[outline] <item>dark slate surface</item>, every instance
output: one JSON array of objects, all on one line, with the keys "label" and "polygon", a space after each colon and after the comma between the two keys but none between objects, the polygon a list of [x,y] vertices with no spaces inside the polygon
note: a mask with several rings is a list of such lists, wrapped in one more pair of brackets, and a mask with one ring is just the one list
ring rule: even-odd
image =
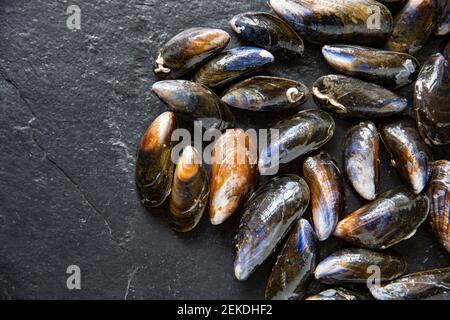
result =
[{"label": "dark slate surface", "polygon": [[[58,1],[0,0],[0,298],[40,299],[45,298],[88,299],[92,298],[133,299],[221,299],[262,298],[267,276],[274,259],[267,262],[246,282],[235,281],[232,270],[232,243],[237,221],[233,219],[221,227],[212,227],[205,217],[194,232],[184,235],[173,233],[165,222],[165,208],[147,211],[139,205],[133,178],[136,145],[141,134],[152,120],[166,108],[149,92],[154,80],[151,70],[151,60],[159,46],[184,28],[198,26],[221,27],[232,33],[226,21],[237,13],[253,10],[268,10],[265,1],[179,1],[136,0]],[[449,266],[449,255],[432,239],[427,226],[423,226],[414,238],[395,246],[407,257],[410,271]],[[307,44],[304,57],[290,62],[279,62],[268,70],[267,74],[280,75],[300,80],[310,86],[317,77],[332,72],[321,57],[319,48]],[[66,267],[73,264],[81,266],[82,290],[67,290],[66,285]],[[338,121],[338,130],[327,148],[340,163],[343,134],[350,122]],[[66,7],[77,3],[81,9],[81,30],[71,31],[66,28]],[[397,173],[389,166],[383,149],[382,189],[386,190],[400,183]],[[236,112],[243,126],[268,126],[272,117]],[[363,204],[346,185],[347,213]],[[421,62],[441,44],[444,39],[433,39],[419,55]],[[323,246],[322,256],[342,245],[333,238]],[[436,157],[448,157],[448,151],[439,150]],[[400,92],[411,99],[411,87]],[[299,171],[298,163],[285,170]],[[303,108],[315,107],[311,99]],[[229,46],[237,46],[235,37]]]}]

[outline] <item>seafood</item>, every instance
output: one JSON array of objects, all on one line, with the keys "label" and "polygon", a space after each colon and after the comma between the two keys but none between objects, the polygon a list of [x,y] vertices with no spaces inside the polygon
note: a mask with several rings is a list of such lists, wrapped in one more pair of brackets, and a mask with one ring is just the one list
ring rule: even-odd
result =
[{"label": "seafood", "polygon": [[307,101],[309,97],[309,89],[302,83],[292,80],[282,78],[263,76],[257,76],[252,78],[244,80],[234,85],[227,90],[222,98],[225,103],[233,107],[255,111],[282,111],[295,108]]},{"label": "seafood", "polygon": [[442,268],[409,274],[398,279],[384,284],[369,286],[371,294],[378,300],[408,300],[431,299],[437,299],[448,300],[450,297],[450,268]]},{"label": "seafood", "polygon": [[246,133],[241,129],[228,129],[217,141],[214,146],[212,153],[211,180],[210,215],[210,220],[213,225],[217,225],[222,223],[232,215],[247,199],[254,190],[258,181],[257,158],[256,145],[251,136]]},{"label": "seafood", "polygon": [[182,76],[193,69],[199,64],[225,48],[230,40],[228,33],[220,29],[204,28],[190,28],[180,33],[168,41],[158,52],[154,64],[154,73],[159,76],[169,79],[174,79]]},{"label": "seafood", "polygon": [[407,54],[371,48],[352,45],[327,45],[322,48],[322,53],[327,62],[336,70],[345,74],[352,76],[393,89],[397,89],[405,86],[413,82],[417,77],[419,70],[419,62],[412,56]]},{"label": "seafood", "polygon": [[212,128],[220,130],[226,129],[234,126],[235,120],[227,105],[226,105],[209,89],[197,83],[184,80],[166,80],[157,82],[152,87],[153,92],[178,116],[190,122],[197,121],[201,121],[203,128],[208,129]]},{"label": "seafood", "polygon": [[135,178],[136,178],[136,185],[143,205],[147,207],[156,207],[162,204],[170,194],[174,168],[171,158],[171,135],[175,127],[175,115],[171,112],[165,112],[155,119],[148,128],[142,137],[139,143],[137,154]]},{"label": "seafood", "polygon": [[400,113],[407,107],[407,99],[403,98],[383,87],[354,78],[341,75],[327,75],[318,79],[313,85],[312,92],[315,103],[324,110],[332,112],[338,116],[344,118],[385,117]]},{"label": "seafood", "polygon": [[346,174],[355,191],[363,198],[367,200],[373,200],[376,198],[380,175],[379,144],[379,135],[376,127],[371,121],[363,121],[350,128],[346,135],[344,142],[344,166]]},{"label": "seafood", "polygon": [[206,207],[209,191],[206,171],[202,168],[200,157],[197,150],[190,146],[186,146],[183,151],[176,167],[172,185],[172,191],[169,200],[169,222],[174,230],[180,232],[186,232],[192,230],[199,222]]},{"label": "seafood", "polygon": [[321,241],[327,240],[332,233],[338,221],[339,215],[342,211],[344,203],[344,193],[342,176],[338,167],[334,160],[332,160],[329,154],[322,151],[316,155],[307,157],[303,164],[303,175],[310,188],[311,194],[311,202],[312,220],[317,237]]},{"label": "seafood", "polygon": [[295,175],[289,174],[276,177],[268,181],[265,185],[258,189],[246,203],[243,209],[238,233],[235,240],[236,246],[236,251],[234,263],[234,269],[235,275],[238,280],[246,280],[255,269],[266,260],[275,249],[280,241],[284,237],[296,220],[300,218],[308,206],[310,197],[308,185],[303,179]]},{"label": "seafood", "polygon": [[404,258],[397,255],[379,252],[365,249],[355,248],[350,248],[337,251],[319,263],[314,273],[316,279],[320,279],[324,283],[367,283],[368,278],[373,275],[373,266],[379,267],[380,272],[380,281],[390,281],[402,275],[406,270],[406,262]]},{"label": "seafood", "polygon": [[[280,17],[291,25],[303,39],[318,44],[341,43],[346,43],[373,46],[378,46],[382,45],[392,29],[393,22],[392,15],[386,7],[377,1],[370,0],[270,0],[270,6]],[[373,12],[377,12],[379,20],[374,22],[373,16]],[[378,21],[379,25],[373,25]]]},{"label": "seafood", "polygon": [[411,193],[404,185],[390,190],[382,194],[375,200],[367,204],[350,214],[338,223],[334,232],[334,235],[344,240],[360,247],[372,249],[385,249],[395,244],[412,237],[415,233],[417,229],[426,219],[429,211],[430,201],[424,193],[417,195]]},{"label": "seafood", "polygon": [[418,130],[414,122],[411,118],[404,118],[388,122],[382,125],[380,129],[380,134],[383,142],[391,157],[391,164],[396,167],[402,178],[407,185],[415,194],[419,194],[425,187],[429,177],[430,171],[430,163],[433,159],[429,149],[421,138]]},{"label": "seafood", "polygon": [[211,88],[228,83],[239,77],[258,71],[270,64],[274,61],[274,56],[268,51],[260,48],[252,47],[239,47],[222,52],[214,58],[210,60],[199,69],[194,76],[193,81]]},{"label": "seafood", "polygon": [[333,136],[335,129],[335,123],[332,117],[327,113],[323,111],[315,109],[312,109],[299,112],[295,115],[279,122],[272,128],[278,132],[278,136],[270,135],[268,145],[261,150],[258,163],[259,170],[261,174],[269,173],[278,168],[279,164],[286,164],[308,153],[318,149],[329,141]]},{"label": "seafood", "polygon": [[321,292],[315,295],[311,296],[310,296],[304,300],[360,300],[358,296],[344,288],[340,288],[333,289],[329,289]]},{"label": "seafood", "polygon": [[428,145],[433,146],[442,146],[450,143],[450,70],[448,62],[442,54],[434,54],[425,63],[415,84],[414,101],[414,107],[416,114],[417,123],[421,136]]},{"label": "seafood", "polygon": [[268,300],[287,300],[291,298],[297,298],[303,296],[305,290],[313,278],[313,273],[318,261],[318,249],[317,240],[313,230],[308,222],[301,218],[296,224],[284,247],[283,247],[271,272],[265,292],[265,298]]},{"label": "seafood", "polygon": [[263,48],[271,52],[280,53],[282,54],[287,53],[302,55],[304,50],[304,45],[302,40],[292,28],[284,21],[277,17],[265,12],[250,12],[237,15],[232,18],[229,23],[233,30],[246,42],[252,45]]},{"label": "seafood", "polygon": [[435,32],[436,35],[440,36],[447,35],[450,31],[450,2],[447,1],[449,0],[437,0],[438,4],[438,12],[440,12],[437,26]]},{"label": "seafood", "polygon": [[439,160],[434,163],[432,174],[428,188],[427,194],[431,201],[430,216],[430,222],[433,230],[439,241],[445,248],[450,253],[450,162],[446,160]]}]

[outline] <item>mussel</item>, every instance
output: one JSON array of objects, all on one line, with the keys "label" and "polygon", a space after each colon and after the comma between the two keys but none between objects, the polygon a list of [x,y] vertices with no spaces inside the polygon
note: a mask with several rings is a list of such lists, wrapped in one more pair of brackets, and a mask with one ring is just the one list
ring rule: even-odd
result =
[{"label": "mussel", "polygon": [[283,247],[271,272],[265,292],[265,298],[268,300],[285,300],[302,297],[311,280],[313,279],[313,272],[317,264],[318,258],[318,246],[316,237],[313,230],[308,222],[301,218],[296,224],[286,243]]},{"label": "mussel", "polygon": [[274,56],[268,51],[260,48],[252,47],[239,47],[222,52],[214,58],[210,60],[198,70],[194,76],[193,81],[204,85],[210,88],[226,84],[242,76],[258,71],[270,64],[274,61]]},{"label": "mussel", "polygon": [[393,254],[385,253],[359,248],[350,248],[337,251],[319,263],[314,273],[316,279],[320,279],[323,283],[367,283],[368,279],[373,275],[374,267],[378,268],[380,278],[378,280],[382,282],[392,280],[402,275],[406,270],[406,262],[403,257]]},{"label": "mussel", "polygon": [[450,2],[447,0],[437,0],[438,4],[438,17],[439,17],[437,25],[435,32],[436,35],[440,36],[447,35],[450,31]]},{"label": "mussel", "polygon": [[241,129],[228,129],[215,143],[212,153],[210,211],[210,220],[213,225],[217,225],[222,223],[227,219],[247,200],[249,196],[254,190],[258,181],[258,177],[256,143],[251,136]]},{"label": "mussel", "polygon": [[222,130],[234,126],[235,120],[227,105],[222,102],[211,90],[197,83],[184,80],[166,80],[157,82],[153,85],[152,89],[161,100],[178,116],[190,122],[197,121],[201,121],[201,125],[206,129],[215,129]]},{"label": "mussel", "polygon": [[427,193],[431,201],[430,216],[430,222],[433,230],[439,241],[445,248],[450,253],[450,161],[444,160],[439,160],[434,163],[431,177]]},{"label": "mussel", "polygon": [[412,56],[407,54],[353,45],[327,45],[322,48],[322,53],[328,63],[335,69],[342,73],[384,86],[393,89],[397,89],[412,83],[417,77],[419,70],[419,62]]},{"label": "mussel", "polygon": [[372,249],[385,249],[392,246],[397,243],[410,238],[414,235],[417,229],[426,219],[429,211],[430,201],[424,193],[416,195],[411,192],[404,186],[400,186],[390,190],[382,194],[375,200],[363,206],[350,214],[338,223],[334,232],[334,235],[344,240],[360,247]]},{"label": "mussel", "polygon": [[309,97],[309,91],[308,87],[301,83],[296,81],[282,78],[265,76],[257,76],[242,81],[229,88],[223,95],[222,100],[230,106],[242,109],[257,111],[282,111],[295,108],[307,101]]},{"label": "mussel", "polygon": [[407,185],[415,194],[419,194],[423,190],[427,183],[430,172],[430,163],[433,159],[429,149],[421,138],[415,123],[411,118],[401,118],[383,124],[380,129],[380,134],[383,142],[391,157],[391,164],[396,167],[402,178]]},{"label": "mussel", "polygon": [[450,70],[448,62],[442,54],[434,54],[424,64],[422,69],[415,84],[414,101],[414,106],[419,132],[426,143],[431,146],[442,146],[450,143]]},{"label": "mussel", "polygon": [[138,147],[135,176],[137,188],[143,205],[147,207],[156,207],[163,203],[170,193],[174,169],[174,165],[171,159],[171,135],[176,126],[175,115],[171,112],[165,112],[159,116],[153,121],[144,134],[141,139]]},{"label": "mussel", "polygon": [[339,43],[345,43],[372,46],[378,46],[382,45],[392,29],[393,22],[392,15],[386,7],[377,1],[369,0],[270,0],[270,5],[275,12],[284,20],[290,24],[299,34],[304,39],[311,42],[320,44]]},{"label": "mussel", "polygon": [[333,112],[337,116],[343,118],[357,118],[380,117],[385,117],[400,113],[407,107],[407,99],[403,98],[392,92],[376,84],[365,82],[356,78],[340,75],[327,75],[319,78],[313,85],[312,92],[315,103],[321,108],[327,111]]},{"label": "mussel", "polygon": [[302,40],[294,30],[284,21],[277,17],[265,12],[250,12],[237,15],[232,18],[229,23],[233,30],[246,42],[252,45],[263,48],[273,53],[286,54],[293,54],[302,55],[304,50],[304,45]]},{"label": "mussel", "polygon": [[308,297],[304,300],[359,300],[359,297],[345,288],[337,287],[339,288],[333,289],[328,289],[317,294]]},{"label": "mussel", "polygon": [[270,180],[264,185],[256,191],[243,207],[241,220],[238,233],[235,239],[236,247],[236,251],[234,263],[234,269],[235,275],[238,280],[246,280],[255,269],[266,260],[266,259],[275,249],[281,240],[289,230],[296,220],[300,218],[308,206],[310,197],[310,192],[307,184],[303,179],[295,175],[289,174],[276,177]]},{"label": "mussel", "polygon": [[351,184],[356,192],[363,198],[367,200],[372,200],[376,199],[380,173],[379,146],[379,135],[376,127],[371,121],[363,121],[350,128],[345,137],[344,144],[344,164],[345,172]]},{"label": "mussel", "polygon": [[182,76],[193,69],[199,64],[225,48],[230,40],[228,33],[220,29],[204,28],[190,28],[178,34],[167,42],[158,52],[154,64],[154,71],[156,75],[169,79],[174,79]]},{"label": "mussel", "polygon": [[312,220],[315,232],[319,240],[323,241],[329,238],[333,231],[337,223],[344,204],[344,192],[342,175],[335,161],[331,159],[330,155],[323,151],[317,154],[306,158],[303,164],[303,175],[310,188],[311,194],[311,204]]},{"label": "mussel", "polygon": [[390,282],[379,285],[373,285],[369,287],[371,294],[378,300],[411,300],[434,299],[439,299],[446,300],[450,299],[450,268],[442,268],[409,274]]}]

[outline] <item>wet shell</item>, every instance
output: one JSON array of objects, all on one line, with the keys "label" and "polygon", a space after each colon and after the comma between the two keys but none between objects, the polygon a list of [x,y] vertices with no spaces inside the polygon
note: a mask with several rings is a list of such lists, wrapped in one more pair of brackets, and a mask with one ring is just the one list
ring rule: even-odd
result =
[{"label": "wet shell", "polygon": [[304,45],[302,40],[292,28],[285,22],[279,18],[268,13],[262,12],[250,12],[237,15],[232,18],[229,23],[235,32],[246,42],[252,45],[263,48],[271,52],[284,54],[287,53],[302,55],[304,50]]},{"label": "wet shell", "polygon": [[438,269],[415,273],[407,275],[394,281],[379,285],[374,285],[369,287],[371,294],[378,300],[412,300],[433,299],[446,300],[450,299],[450,268],[441,268],[443,269]]},{"label": "wet shell", "polygon": [[[392,29],[393,20],[391,14],[387,8],[379,2],[372,0],[304,0],[300,1],[292,0],[270,0],[270,5],[275,12],[295,29],[302,38],[314,43],[322,44],[343,43],[355,44],[371,46],[378,46],[382,45]],[[379,26],[373,26],[370,24],[375,22],[372,16],[374,11],[379,13]]]},{"label": "wet shell", "polygon": [[176,167],[172,186],[172,190],[169,201],[169,220],[172,227],[175,231],[182,232],[186,232],[191,230],[198,224],[206,206],[209,193],[207,175],[201,163],[201,159],[196,149],[188,145],[183,151]]},{"label": "wet shell", "polygon": [[358,296],[354,294],[346,289],[342,288],[338,288],[334,289],[329,289],[321,292],[315,295],[309,297],[304,300],[359,300]]},{"label": "wet shell", "polygon": [[206,129],[214,128],[220,130],[233,127],[235,121],[234,117],[226,105],[209,89],[197,83],[184,80],[167,80],[156,82],[152,88],[153,92],[175,113],[182,118],[190,122],[197,121],[201,121],[201,125]]},{"label": "wet shell", "polygon": [[345,74],[356,77],[369,82],[373,82],[382,86],[393,89],[397,89],[412,83],[417,77],[419,70],[419,63],[415,58],[408,54],[365,47],[350,45],[327,45],[322,48],[322,53],[326,60],[334,69]]},{"label": "wet shell", "polygon": [[302,83],[292,80],[282,78],[263,76],[257,76],[252,78],[242,81],[234,85],[227,90],[222,98],[223,101],[230,106],[242,109],[257,111],[268,111],[273,112],[278,111],[282,111],[295,108],[307,101],[309,97],[309,89]]},{"label": "wet shell", "polygon": [[193,79],[196,82],[211,88],[229,83],[235,79],[240,77],[260,70],[273,62],[274,58],[272,54],[266,50],[254,47],[240,47],[225,51],[209,61],[198,70]]},{"label": "wet shell", "polygon": [[318,261],[318,246],[316,237],[313,230],[308,222],[301,218],[296,224],[286,243],[282,249],[272,270],[265,292],[265,298],[268,300],[285,300],[302,297],[310,282],[313,278],[313,273]]},{"label": "wet shell", "polygon": [[168,41],[158,52],[154,65],[154,70],[155,74],[161,77],[174,79],[183,75],[208,58],[224,49],[230,40],[228,33],[220,29],[204,28],[190,28],[180,33]]},{"label": "wet shell", "polygon": [[254,195],[248,200],[243,209],[238,233],[235,240],[236,246],[236,251],[234,263],[234,269],[235,275],[238,280],[246,280],[255,269],[266,260],[275,249],[296,220],[300,218],[308,206],[310,194],[308,186],[304,180],[298,176],[290,174],[280,176],[272,179],[254,193]]},{"label": "wet shell", "polygon": [[147,207],[155,207],[161,205],[170,194],[174,168],[174,165],[171,160],[171,137],[172,133],[175,128],[175,115],[171,112],[165,112],[155,119],[146,131],[140,141],[138,148],[137,154],[135,178],[138,191],[143,205]]},{"label": "wet shell", "polygon": [[333,136],[335,129],[335,123],[332,117],[327,113],[323,111],[315,109],[301,111],[293,116],[279,122],[272,128],[278,132],[278,137],[271,132],[268,145],[261,150],[258,165],[261,174],[275,174],[279,165],[286,164],[311,152],[316,150],[328,142]]},{"label": "wet shell", "polygon": [[438,146],[445,145],[450,143],[450,80],[449,76],[450,72],[449,64],[442,54],[434,54],[425,63],[420,73],[415,85],[414,100],[414,108],[416,112],[416,117],[419,131],[425,142],[431,146]]},{"label": "wet shell", "polygon": [[312,156],[306,158],[303,164],[303,175],[310,188],[311,194],[311,202],[312,220],[317,237],[321,241],[327,240],[332,233],[338,221],[339,216],[342,211],[344,203],[344,193],[342,176],[338,167],[334,160],[332,160],[329,154],[325,152],[321,152],[316,155]]},{"label": "wet shell", "polygon": [[222,223],[237,211],[238,208],[247,200],[249,196],[254,190],[258,181],[257,158],[256,144],[253,138],[241,129],[229,129],[219,138],[215,144],[212,152],[211,181],[210,214],[210,220],[213,225],[217,225]]},{"label": "wet shell", "polygon": [[378,267],[380,272],[380,281],[390,281],[402,275],[406,270],[406,262],[403,257],[397,255],[379,252],[365,249],[354,248],[337,251],[319,263],[314,273],[316,279],[320,279],[323,283],[366,283],[369,278],[373,276],[374,272],[374,267]]},{"label": "wet shell", "polygon": [[419,194],[426,187],[430,172],[430,163],[433,159],[429,149],[421,138],[418,130],[413,120],[409,118],[403,118],[386,123],[381,126],[380,131],[381,138],[391,157],[392,166],[394,165],[404,181],[415,194]]},{"label": "wet shell", "polygon": [[396,17],[394,24],[393,30],[386,43],[385,48],[388,50],[407,53],[414,54],[420,50],[426,42],[433,31],[435,27],[437,18],[437,9],[436,0],[408,0],[403,8]]},{"label": "wet shell", "polygon": [[418,228],[425,220],[429,212],[430,202],[427,196],[423,194],[415,195],[409,191],[406,187],[401,186],[393,189],[382,194],[375,200],[367,204],[355,211],[339,222],[335,230],[334,235],[348,242],[361,247],[373,249],[385,249],[413,236]]},{"label": "wet shell", "polygon": [[380,117],[385,117],[400,113],[407,107],[407,99],[403,98],[383,87],[354,78],[341,75],[327,75],[318,79],[313,85],[312,92],[315,103],[321,108],[325,110],[333,113],[342,118],[357,118]]},{"label": "wet shell", "polygon": [[441,244],[445,247],[448,252],[450,252],[450,162],[446,160],[439,160],[434,163],[432,176],[428,188],[427,194],[431,201],[430,216],[430,221],[433,231]]},{"label": "wet shell", "polygon": [[376,198],[380,175],[379,144],[379,135],[376,127],[371,121],[363,121],[351,127],[346,135],[344,142],[344,166],[346,174],[355,191],[363,198],[367,200],[373,200]]}]

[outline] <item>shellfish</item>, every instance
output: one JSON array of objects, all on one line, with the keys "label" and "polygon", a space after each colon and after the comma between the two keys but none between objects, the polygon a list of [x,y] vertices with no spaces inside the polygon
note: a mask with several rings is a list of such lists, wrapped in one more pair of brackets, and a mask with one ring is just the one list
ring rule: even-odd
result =
[{"label": "shellfish", "polygon": [[437,0],[438,4],[438,12],[440,12],[437,26],[435,32],[436,35],[440,36],[447,35],[450,31],[450,2],[447,1],[449,0]]},{"label": "shellfish", "polygon": [[360,300],[358,296],[344,288],[340,288],[326,290],[314,295],[308,297],[304,300]]}]

